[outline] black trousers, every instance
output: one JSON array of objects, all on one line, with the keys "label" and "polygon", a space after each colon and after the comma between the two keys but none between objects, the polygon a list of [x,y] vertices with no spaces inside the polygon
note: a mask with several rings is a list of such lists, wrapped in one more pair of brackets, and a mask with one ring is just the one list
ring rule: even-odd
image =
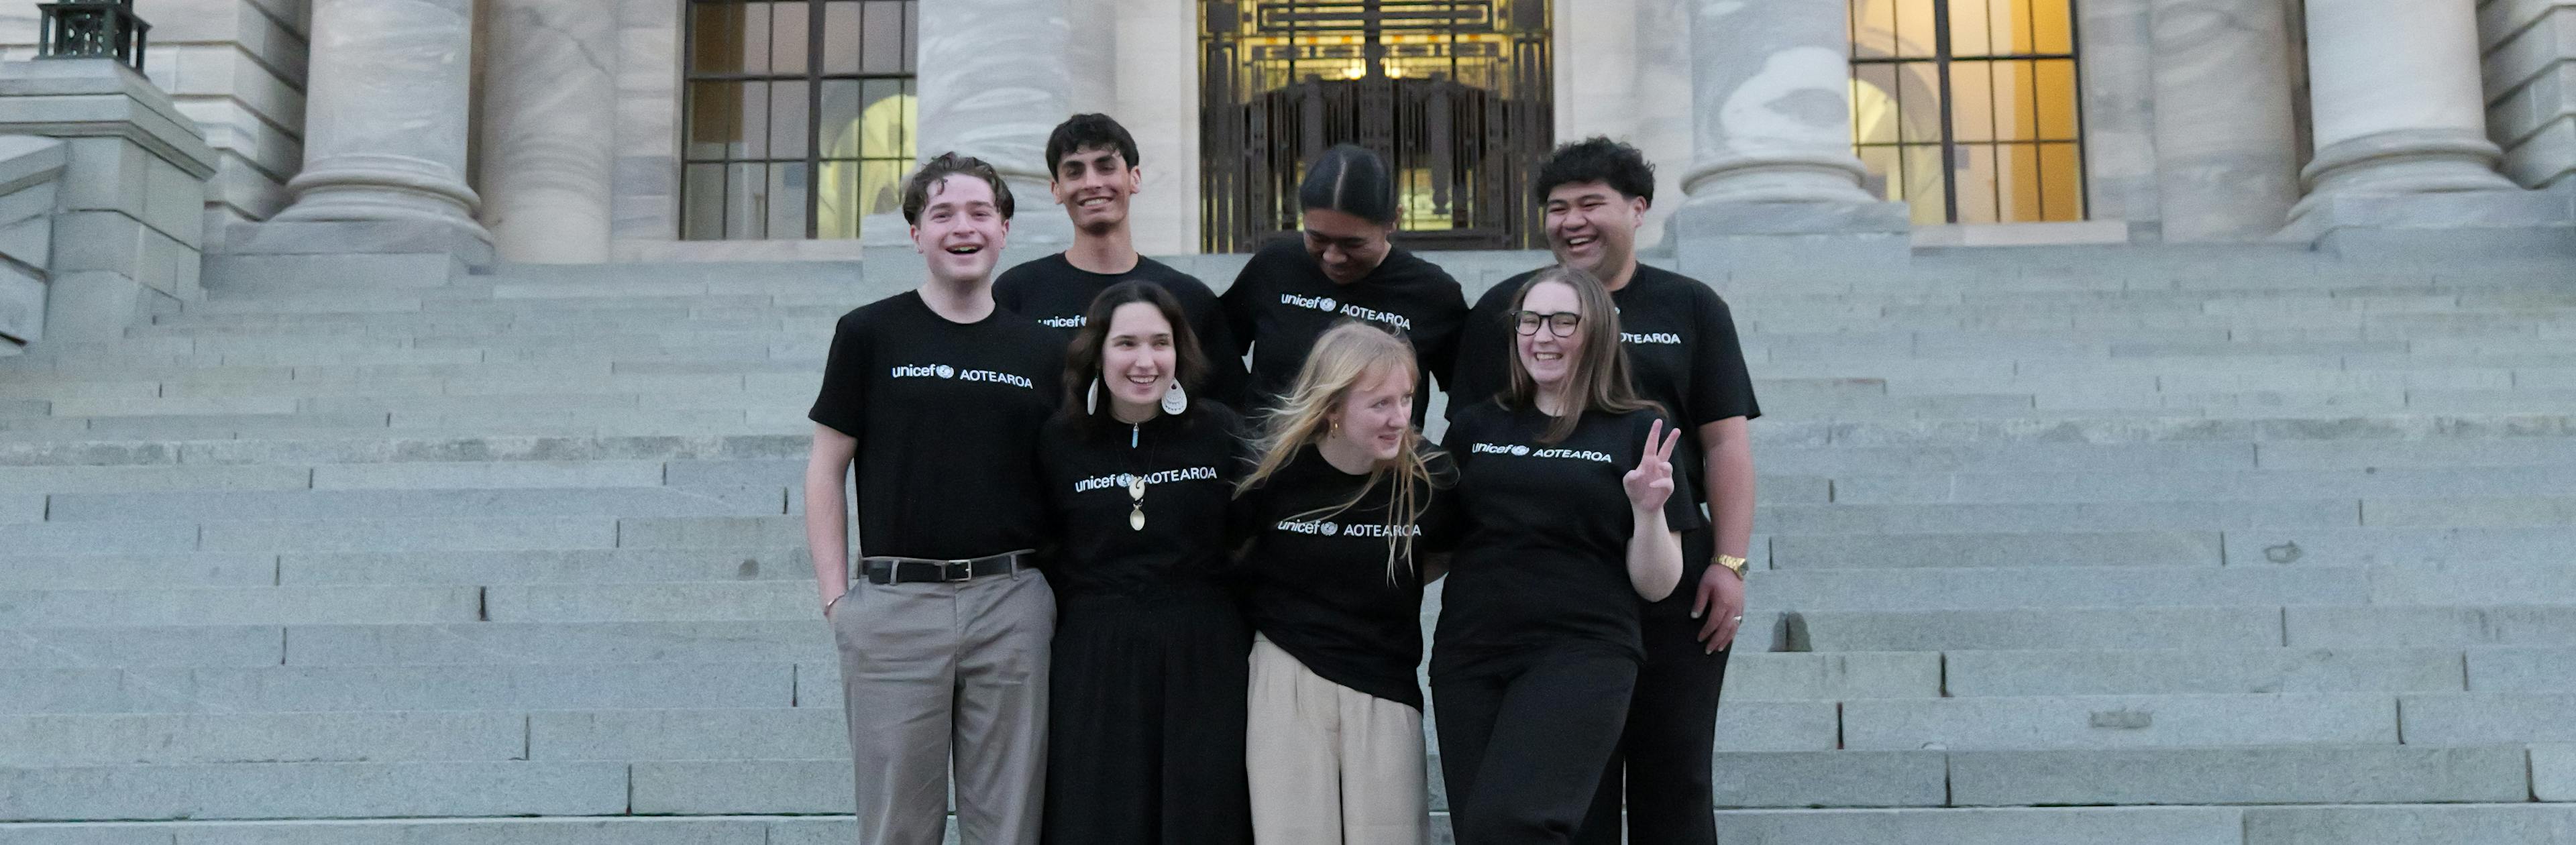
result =
[{"label": "black trousers", "polygon": [[1212,588],[1146,596],[1092,596],[1074,593],[1060,603],[1053,652],[1043,842],[1056,845],[1250,845],[1252,837],[1245,753],[1250,633],[1229,596]]},{"label": "black trousers", "polygon": [[1605,762],[1615,755],[1637,666],[1633,657],[1610,647],[1584,645],[1537,651],[1480,666],[1475,671],[1432,679],[1437,734],[1455,838],[1462,845],[1512,845],[1570,842],[1585,815]]},{"label": "black trousers", "polygon": [[1620,841],[1621,798],[1624,790],[1628,842],[1644,845],[1716,845],[1712,790],[1712,761],[1716,715],[1730,649],[1707,655],[1697,634],[1704,620],[1689,617],[1699,578],[1713,554],[1708,530],[1685,534],[1685,560],[1696,561],[1672,596],[1645,606],[1640,624],[1646,658],[1637,676],[1619,754],[1609,761],[1576,841],[1585,845],[1617,845]]}]

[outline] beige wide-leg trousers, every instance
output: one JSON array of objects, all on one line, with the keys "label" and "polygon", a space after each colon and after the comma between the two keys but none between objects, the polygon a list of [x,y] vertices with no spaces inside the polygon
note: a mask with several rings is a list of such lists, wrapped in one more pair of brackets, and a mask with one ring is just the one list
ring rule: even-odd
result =
[{"label": "beige wide-leg trousers", "polygon": [[855,765],[859,845],[940,845],[944,841],[953,761],[959,840],[968,845],[1037,845],[1040,830],[1046,751],[1050,647],[1056,618],[1053,591],[1037,569],[955,583],[874,584],[859,580],[829,614],[840,654],[846,711]]},{"label": "beige wide-leg trousers", "polygon": [[1408,705],[1361,693],[1323,679],[1267,639],[1256,635],[1250,656],[1249,711],[1246,749],[1255,837],[1257,845],[1422,845],[1428,836],[1425,748],[1420,711]]}]

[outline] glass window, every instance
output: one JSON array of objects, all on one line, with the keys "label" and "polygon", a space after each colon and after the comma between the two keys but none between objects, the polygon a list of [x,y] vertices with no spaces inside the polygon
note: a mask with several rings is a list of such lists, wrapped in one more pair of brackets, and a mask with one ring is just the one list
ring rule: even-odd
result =
[{"label": "glass window", "polygon": [[1867,186],[1889,199],[1908,203],[1918,224],[2084,220],[2086,214],[2078,72],[2074,50],[2073,0],[1848,0],[1851,20],[1853,129],[1855,150],[1868,172]]},{"label": "glass window", "polygon": [[681,238],[694,240],[745,239],[857,238],[864,216],[899,209],[900,180],[910,171],[915,154],[912,129],[917,119],[913,82],[917,0],[689,0],[681,201]]}]

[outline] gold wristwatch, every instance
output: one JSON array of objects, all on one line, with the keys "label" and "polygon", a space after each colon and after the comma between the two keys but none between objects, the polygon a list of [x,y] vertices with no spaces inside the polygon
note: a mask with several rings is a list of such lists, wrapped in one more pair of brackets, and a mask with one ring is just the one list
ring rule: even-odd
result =
[{"label": "gold wristwatch", "polygon": [[1715,563],[1731,571],[1741,579],[1745,578],[1748,562],[1746,558],[1728,555],[1720,554],[1715,556]]}]

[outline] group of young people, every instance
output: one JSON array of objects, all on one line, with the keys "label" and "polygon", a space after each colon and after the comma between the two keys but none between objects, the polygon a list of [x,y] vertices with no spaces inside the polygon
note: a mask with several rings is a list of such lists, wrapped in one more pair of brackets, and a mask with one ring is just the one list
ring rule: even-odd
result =
[{"label": "group of young people", "polygon": [[[1142,183],[1134,140],[1110,117],[1086,113],[1057,126],[1047,144],[1051,191],[1077,232],[1071,249],[993,275],[1015,208],[1008,186],[987,163],[951,154],[930,160],[907,182],[901,205],[930,278],[918,289],[857,308],[839,321],[811,417],[817,424],[806,480],[808,542],[841,661],[862,843],[938,844],[952,801],[963,842],[974,844],[1424,843],[1428,832],[1421,619],[1426,585],[1445,577],[1428,675],[1454,832],[1464,844],[1621,841],[1648,843],[1715,843],[1710,758],[1727,649],[1741,620],[1754,479],[1745,423],[1759,414],[1727,305],[1703,283],[1637,263],[1634,242],[1653,192],[1652,168],[1634,148],[1598,137],[1558,148],[1538,171],[1554,264],[1504,281],[1470,307],[1459,284],[1434,263],[1389,243],[1399,217],[1396,174],[1375,153],[1343,145],[1310,161],[1299,189],[1302,234],[1261,248],[1224,293],[1134,251],[1126,214]],[[1435,381],[1448,392],[1446,437],[1434,448],[1421,430]],[[846,484],[855,468],[860,557],[850,560]]]}]

